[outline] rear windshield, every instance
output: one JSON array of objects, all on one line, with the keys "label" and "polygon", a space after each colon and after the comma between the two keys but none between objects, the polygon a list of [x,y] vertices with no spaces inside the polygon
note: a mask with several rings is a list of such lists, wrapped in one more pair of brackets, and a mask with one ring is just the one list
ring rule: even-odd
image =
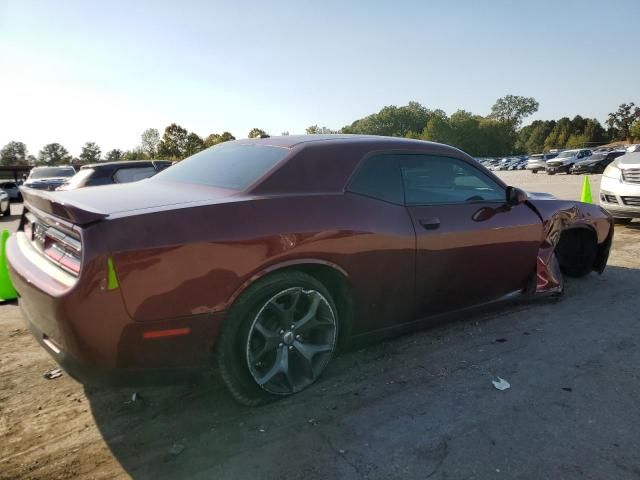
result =
[{"label": "rear windshield", "polygon": [[535,154],[537,155],[531,155],[529,158],[529,160],[542,160],[544,159],[544,155],[540,154]]},{"label": "rear windshield", "polygon": [[56,177],[70,177],[75,174],[75,170],[70,167],[49,167],[47,168],[35,168],[31,171],[30,176],[31,179],[53,178]]},{"label": "rear windshield", "polygon": [[265,173],[288,154],[289,150],[285,148],[268,146],[221,144],[202,151],[166,169],[154,176],[152,180],[166,180],[201,184],[228,189],[243,190]]},{"label": "rear windshield", "polygon": [[82,168],[81,170],[68,180],[64,184],[72,187],[76,188],[80,186],[88,178],[94,173],[94,169],[90,168]]}]

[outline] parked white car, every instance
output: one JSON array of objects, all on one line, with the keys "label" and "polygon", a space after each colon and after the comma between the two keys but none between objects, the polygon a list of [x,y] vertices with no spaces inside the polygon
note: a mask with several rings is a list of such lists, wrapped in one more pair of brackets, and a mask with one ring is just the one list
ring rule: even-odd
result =
[{"label": "parked white car", "polygon": [[640,218],[640,151],[628,153],[619,157],[605,169],[601,180],[600,191],[600,204],[604,208],[613,216],[618,223],[628,223],[634,218]]},{"label": "parked white car", "polygon": [[4,190],[0,190],[0,213],[4,216],[9,216],[10,214],[10,202],[9,195]]},{"label": "parked white car", "polygon": [[0,181],[0,190],[6,191],[12,201],[21,201],[22,197],[19,189],[19,185],[14,181]]}]

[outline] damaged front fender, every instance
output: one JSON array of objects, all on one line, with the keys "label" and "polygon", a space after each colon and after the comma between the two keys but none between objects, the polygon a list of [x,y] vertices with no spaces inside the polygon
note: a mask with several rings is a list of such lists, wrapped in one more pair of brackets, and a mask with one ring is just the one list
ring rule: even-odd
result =
[{"label": "damaged front fender", "polygon": [[597,242],[597,248],[594,262],[591,269],[601,274],[606,267],[613,238],[613,218],[599,206],[586,203],[538,198],[529,200],[529,203],[538,214],[543,222],[543,236],[537,257],[536,274],[536,293],[557,293],[563,291],[563,278],[556,252],[556,248],[564,231],[570,229],[579,228],[586,229],[594,234]]}]

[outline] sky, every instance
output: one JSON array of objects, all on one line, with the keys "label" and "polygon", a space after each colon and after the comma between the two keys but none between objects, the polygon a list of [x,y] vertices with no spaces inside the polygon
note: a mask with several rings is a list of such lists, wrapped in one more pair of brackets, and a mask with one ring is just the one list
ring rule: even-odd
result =
[{"label": "sky", "polygon": [[75,156],[87,140],[97,142],[104,152],[113,148],[132,149],[140,143],[140,134],[151,126],[161,131],[173,121],[202,136],[227,130],[241,139],[255,126],[277,136],[282,132],[301,133],[312,124],[338,129],[387,105],[401,105],[413,100],[450,113],[462,109],[486,116],[496,99],[507,94],[533,96],[541,103],[538,113],[528,119],[555,119],[578,114],[603,120],[623,102],[640,102],[640,68],[636,22],[640,15],[640,0],[579,1],[563,0],[512,1],[491,0],[391,1],[367,0],[266,2],[240,1],[62,1],[0,0],[0,147],[12,140],[23,141],[34,156],[45,143],[60,142]]}]

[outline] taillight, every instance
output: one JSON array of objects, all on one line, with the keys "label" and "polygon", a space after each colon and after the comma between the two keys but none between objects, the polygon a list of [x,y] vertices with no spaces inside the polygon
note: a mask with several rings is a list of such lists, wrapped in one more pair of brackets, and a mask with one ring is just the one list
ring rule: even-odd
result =
[{"label": "taillight", "polygon": [[81,243],[76,239],[52,227],[48,227],[42,232],[43,242],[42,246],[44,254],[64,269],[76,275],[80,273],[81,257]]}]

